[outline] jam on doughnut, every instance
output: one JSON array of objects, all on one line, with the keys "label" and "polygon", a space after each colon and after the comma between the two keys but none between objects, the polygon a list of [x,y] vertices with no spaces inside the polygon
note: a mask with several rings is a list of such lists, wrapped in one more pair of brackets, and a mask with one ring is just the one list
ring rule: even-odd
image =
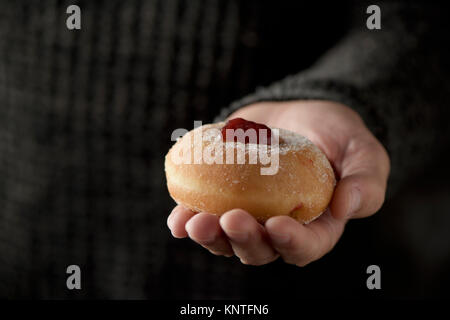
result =
[{"label": "jam on doughnut", "polygon": [[[233,209],[238,208],[245,210],[263,225],[271,216],[288,216],[302,223],[309,223],[325,212],[332,198],[336,182],[333,170],[325,154],[307,138],[294,132],[278,128],[260,132],[260,140],[268,134],[271,139],[271,145],[256,144],[257,132],[253,129],[268,129],[263,125],[241,119],[232,119],[227,123],[223,122],[204,125],[188,132],[170,149],[165,159],[165,169],[169,193],[178,204],[195,212],[207,212],[219,216]],[[222,150],[222,154],[230,153],[234,156],[243,151],[250,156],[250,152],[264,153],[270,149],[271,155],[270,168],[276,168],[275,174],[263,174],[262,170],[268,168],[261,160],[254,164],[244,161],[244,163],[209,162],[174,161],[184,149],[194,154],[195,149]],[[196,135],[204,135],[212,139],[195,139]],[[250,142],[246,145],[244,138],[239,137],[250,137]],[[232,144],[236,136],[240,142]],[[237,129],[238,133],[226,129]],[[225,132],[228,136],[225,142]]]},{"label": "jam on doughnut", "polygon": [[[230,136],[226,134],[228,129],[235,130],[242,129],[245,134],[247,130],[251,129],[255,130],[256,134],[256,144],[262,144],[271,145],[271,129],[265,125],[250,121],[240,118],[235,118],[230,120],[223,126],[221,130],[222,136],[224,142],[242,142],[246,144],[250,143],[250,139],[249,135],[243,135],[245,137],[240,137],[235,133]],[[266,134],[264,134],[264,131],[260,131],[261,129],[265,130]]]}]

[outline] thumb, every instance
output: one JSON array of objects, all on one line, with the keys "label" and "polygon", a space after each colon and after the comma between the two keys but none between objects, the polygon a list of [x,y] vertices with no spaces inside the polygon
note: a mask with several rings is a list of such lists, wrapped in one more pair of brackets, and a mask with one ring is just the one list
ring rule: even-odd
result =
[{"label": "thumb", "polygon": [[333,216],[338,219],[363,218],[371,215],[378,211],[384,202],[390,166],[388,154],[382,145],[371,135],[368,139],[353,139],[349,144],[342,159],[340,174],[341,178],[336,187],[330,207]]}]

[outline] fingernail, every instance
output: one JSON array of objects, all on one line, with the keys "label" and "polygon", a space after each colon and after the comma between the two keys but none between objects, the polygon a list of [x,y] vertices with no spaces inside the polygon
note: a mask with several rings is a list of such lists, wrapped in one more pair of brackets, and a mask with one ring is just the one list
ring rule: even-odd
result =
[{"label": "fingernail", "polygon": [[351,189],[350,196],[350,206],[349,211],[347,215],[347,217],[349,217],[353,216],[360,207],[361,203],[361,194],[358,188],[355,187]]},{"label": "fingernail", "polygon": [[286,234],[270,233],[270,236],[273,242],[274,240],[275,244],[283,245],[287,244],[290,240],[290,236]]},{"label": "fingernail", "polygon": [[228,237],[233,241],[238,242],[246,242],[248,238],[248,233],[246,232],[234,231],[230,231],[230,229],[227,233]]}]

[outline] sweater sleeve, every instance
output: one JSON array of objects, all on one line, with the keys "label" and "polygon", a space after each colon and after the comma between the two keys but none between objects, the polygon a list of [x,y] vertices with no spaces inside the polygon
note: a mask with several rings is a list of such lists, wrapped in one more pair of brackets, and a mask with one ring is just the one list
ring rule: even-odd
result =
[{"label": "sweater sleeve", "polygon": [[388,197],[392,194],[412,171],[424,166],[448,144],[446,94],[450,88],[448,78],[450,68],[446,59],[449,51],[443,45],[447,27],[438,6],[422,4],[380,4],[381,12],[381,30],[369,30],[366,26],[365,8],[359,11],[353,27],[343,39],[323,56],[310,68],[298,74],[292,75],[267,87],[259,88],[253,93],[232,104],[223,110],[216,120],[221,120],[234,111],[246,105],[263,101],[281,101],[303,99],[316,99],[337,101],[351,107],[360,114],[369,128],[387,149],[391,159],[391,175],[388,190]]}]

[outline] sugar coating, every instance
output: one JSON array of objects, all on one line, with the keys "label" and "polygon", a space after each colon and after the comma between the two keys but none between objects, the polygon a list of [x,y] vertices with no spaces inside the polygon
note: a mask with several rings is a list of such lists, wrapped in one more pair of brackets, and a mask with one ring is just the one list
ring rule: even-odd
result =
[{"label": "sugar coating", "polygon": [[[185,155],[184,160],[192,161],[205,164],[221,160],[225,163],[227,155],[234,155],[229,159],[235,161],[238,154],[245,162],[228,165],[217,164],[210,168],[204,167],[174,166],[170,161],[171,169],[171,184],[179,193],[183,192],[187,196],[181,203],[195,211],[208,210],[213,213],[220,215],[224,211],[223,207],[242,206],[262,221],[276,213],[283,215],[288,215],[304,223],[309,223],[321,214],[315,214],[328,204],[332,192],[331,185],[335,181],[332,168],[325,154],[306,137],[284,129],[272,128],[272,145],[232,142],[224,142],[221,130],[225,122],[213,124],[208,124],[191,131],[175,144],[172,151],[172,155]],[[278,168],[278,172],[273,175],[258,177],[256,172],[263,167]],[[250,157],[256,155],[257,166],[252,167],[249,163]],[[298,207],[299,203],[305,208],[301,213],[291,211]],[[215,203],[215,195],[218,202],[223,200],[223,205]],[[193,181],[186,181],[185,176]],[[204,152],[197,158],[199,152]]]},{"label": "sugar coating", "polygon": [[202,127],[197,128],[193,131],[202,130],[203,143],[215,144],[226,147],[231,147],[239,149],[245,149],[246,153],[253,151],[258,151],[266,148],[271,151],[277,151],[281,154],[285,154],[292,150],[301,150],[308,147],[314,146],[310,140],[303,136],[287,130],[279,128],[271,128],[274,136],[278,134],[279,138],[279,145],[277,149],[269,145],[251,143],[233,142],[224,142],[222,136],[220,128],[224,126],[225,122],[219,122],[221,123],[203,125]]},{"label": "sugar coating", "polygon": [[[278,146],[251,143],[233,142],[224,142],[221,132],[221,128],[225,125],[225,122],[212,124],[207,124],[192,130],[192,134],[199,133],[196,131],[201,131],[203,144],[203,147],[210,146],[215,150],[224,150],[223,156],[225,160],[226,150],[232,148],[235,155],[240,152],[246,155],[246,160],[249,153],[250,154],[256,155],[260,152],[266,152],[272,156],[277,152],[281,155],[285,155],[290,152],[297,152],[307,149],[312,155],[312,162],[317,174],[317,179],[322,183],[326,183],[329,178],[329,172],[332,168],[327,158],[323,152],[307,138],[291,131],[279,128],[272,128],[272,137],[278,135],[279,139]],[[240,183],[246,177],[233,177],[232,181],[224,174],[224,180],[231,185]],[[289,169],[284,167],[283,161],[279,162],[279,170]],[[194,139],[191,139],[192,147],[194,147]],[[238,165],[246,165],[244,164],[235,164]],[[289,173],[290,177],[293,174]]]}]

